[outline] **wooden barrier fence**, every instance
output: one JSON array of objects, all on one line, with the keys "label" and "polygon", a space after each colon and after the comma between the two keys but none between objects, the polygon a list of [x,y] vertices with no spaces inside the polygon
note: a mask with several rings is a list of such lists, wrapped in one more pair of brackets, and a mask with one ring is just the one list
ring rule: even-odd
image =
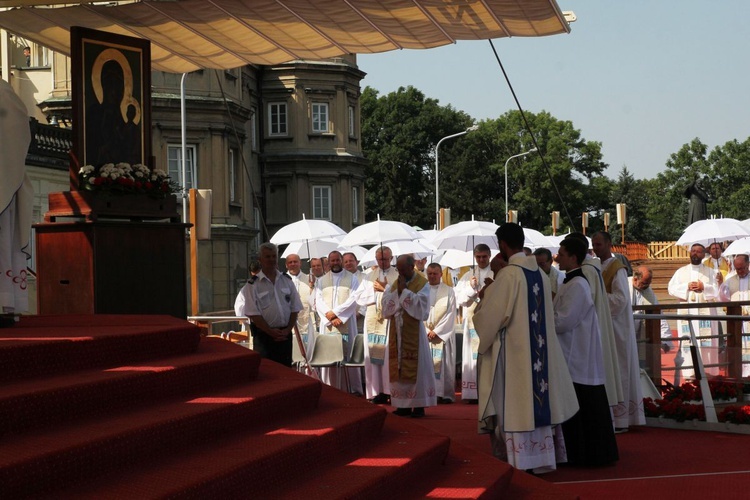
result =
[{"label": "wooden barrier fence", "polygon": [[681,245],[676,245],[676,241],[656,241],[648,243],[648,259],[655,260],[689,260],[689,249]]}]

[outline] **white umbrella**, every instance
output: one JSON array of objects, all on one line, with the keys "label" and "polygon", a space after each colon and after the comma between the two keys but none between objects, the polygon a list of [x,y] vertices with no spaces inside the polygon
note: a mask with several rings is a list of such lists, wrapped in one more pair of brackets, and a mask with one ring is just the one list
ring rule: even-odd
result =
[{"label": "white umbrella", "polygon": [[737,240],[728,245],[724,253],[726,255],[750,255],[750,237],[745,237]]},{"label": "white umbrella", "polygon": [[544,235],[539,231],[527,228],[523,228],[524,235],[525,237],[524,246],[532,249],[533,250],[537,248],[552,248],[556,246],[548,237]]},{"label": "white umbrella", "polygon": [[706,246],[713,242],[731,240],[750,236],[750,231],[744,227],[738,220],[729,218],[719,218],[715,219],[707,219],[694,222],[686,228],[681,237],[677,240],[676,244],[689,247],[694,244],[698,243]]},{"label": "white umbrella", "polygon": [[[450,249],[445,251],[445,253],[436,261],[443,267],[447,267],[453,269],[457,269],[463,267],[469,267],[475,265],[473,251],[466,251]],[[499,252],[499,250],[491,249],[490,259],[494,258]]]},{"label": "white umbrella", "polygon": [[[569,233],[564,234],[556,236],[545,236],[553,245],[552,247],[548,247],[551,251],[556,248],[559,249],[559,245],[561,241],[567,237]],[[586,236],[588,243],[588,250],[593,249],[591,237]]]},{"label": "white umbrella", "polygon": [[338,250],[343,254],[349,252],[353,253],[356,257],[359,262],[360,260],[360,265],[362,265],[361,261],[367,252],[367,249],[363,247],[358,245],[348,246],[347,247],[341,246],[339,241]]},{"label": "white umbrella", "polygon": [[[435,254],[434,250],[424,245],[418,241],[405,240],[388,242],[388,243],[384,245],[390,248],[394,257],[405,254],[414,254],[415,258],[419,259]],[[378,249],[381,248],[379,244],[369,249],[362,259],[363,262],[375,262],[375,255]]]},{"label": "white umbrella", "polygon": [[324,238],[326,239],[296,241],[289,243],[286,249],[280,257],[285,258],[291,254],[296,254],[302,259],[318,258],[326,256],[332,251],[339,249],[340,243],[338,239],[330,238]]},{"label": "white umbrella", "polygon": [[340,242],[342,246],[361,245],[378,245],[398,240],[417,240],[421,238],[420,234],[410,226],[404,223],[398,221],[382,220],[378,216],[377,220],[359,226],[350,231]]},{"label": "white umbrella", "polygon": [[432,243],[439,249],[453,249],[465,251],[472,251],[476,245],[482,243],[487,244],[490,248],[499,249],[495,235],[495,232],[499,226],[491,222],[471,220],[472,221],[464,221],[447,227],[441,231],[432,239]]},{"label": "white umbrella", "polygon": [[307,241],[346,235],[345,231],[336,225],[328,221],[315,219],[306,219],[303,213],[303,219],[285,226],[278,230],[270,240],[271,243],[278,244],[290,243],[297,241]]}]

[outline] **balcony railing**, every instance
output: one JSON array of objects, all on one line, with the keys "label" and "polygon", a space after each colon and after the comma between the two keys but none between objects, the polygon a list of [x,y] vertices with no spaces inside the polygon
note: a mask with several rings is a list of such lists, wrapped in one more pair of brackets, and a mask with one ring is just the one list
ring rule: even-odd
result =
[{"label": "balcony railing", "polygon": [[33,118],[30,118],[30,129],[32,138],[27,157],[27,164],[67,170],[69,165],[69,152],[72,148],[72,132],[70,129],[44,124]]}]

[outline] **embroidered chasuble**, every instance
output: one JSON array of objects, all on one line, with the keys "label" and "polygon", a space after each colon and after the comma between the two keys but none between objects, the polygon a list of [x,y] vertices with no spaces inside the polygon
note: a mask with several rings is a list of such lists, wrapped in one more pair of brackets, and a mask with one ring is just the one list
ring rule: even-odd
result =
[{"label": "embroidered chasuble", "polygon": [[[434,301],[431,305],[430,315],[425,325],[428,331],[433,330],[448,311],[450,288],[446,286],[438,286],[435,294]],[[437,344],[430,343],[431,355],[433,362],[436,379],[439,380],[441,374],[445,342],[441,342]]]},{"label": "embroidered chasuble", "polygon": [[[420,327],[420,319],[411,317],[404,309],[401,314],[402,322],[400,344],[396,330],[397,326],[395,321],[390,321],[389,340],[389,373],[391,383],[396,382],[416,383],[419,353]],[[417,293],[428,283],[425,277],[415,273],[406,288],[413,293]],[[391,292],[396,292],[398,283],[394,282],[391,287]]]},{"label": "embroidered chasuble", "polygon": [[[333,273],[326,273],[319,281],[322,296],[325,303],[332,309],[342,304],[347,301],[350,295],[354,276],[350,273],[341,271],[342,276],[337,283],[334,280]],[[327,332],[337,332],[341,334],[345,343],[349,343],[349,329],[348,322],[344,322],[341,326],[336,327],[330,324]]]},{"label": "embroidered chasuble", "polygon": [[551,418],[548,386],[547,341],[546,320],[543,293],[542,277],[540,272],[535,272],[521,267],[527,283],[528,316],[530,351],[530,361],[533,371],[533,382],[532,386],[534,409],[534,418],[535,428],[551,425]]}]

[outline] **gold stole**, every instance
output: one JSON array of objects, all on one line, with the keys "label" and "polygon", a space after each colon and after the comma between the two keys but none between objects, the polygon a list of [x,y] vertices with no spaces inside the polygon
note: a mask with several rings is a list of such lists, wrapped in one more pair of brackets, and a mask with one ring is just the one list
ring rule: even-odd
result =
[{"label": "gold stole", "polygon": [[605,286],[607,293],[612,293],[612,285],[617,272],[625,267],[616,257],[612,257],[613,261],[606,269],[602,270],[602,276]]},{"label": "gold stole", "polygon": [[[441,282],[436,291],[435,304],[431,308],[430,314],[426,324],[428,331],[434,329],[448,311],[448,303],[450,287]],[[438,376],[441,373],[444,347],[445,343],[442,339],[439,343],[435,344],[430,341],[429,345],[431,352],[433,361],[434,371]]]},{"label": "gold stole", "polygon": [[[399,347],[396,321],[390,321],[389,341],[389,373],[391,382],[416,383],[417,379],[418,357],[421,320],[412,317],[402,308],[401,315],[402,320],[401,335],[401,357],[399,361]],[[426,279],[420,275],[415,273],[412,279],[406,288],[416,295],[427,283]],[[397,282],[390,287],[392,292],[397,290]]]},{"label": "gold stole", "polygon": [[[352,278],[352,274],[345,271],[341,271],[344,273],[337,286],[334,285],[333,276],[331,272],[325,274],[320,280],[321,291],[324,301],[332,309],[344,302],[348,299],[351,290]],[[329,330],[334,329],[340,333],[344,334],[348,334],[348,323],[344,323],[337,327],[329,326]]]}]

